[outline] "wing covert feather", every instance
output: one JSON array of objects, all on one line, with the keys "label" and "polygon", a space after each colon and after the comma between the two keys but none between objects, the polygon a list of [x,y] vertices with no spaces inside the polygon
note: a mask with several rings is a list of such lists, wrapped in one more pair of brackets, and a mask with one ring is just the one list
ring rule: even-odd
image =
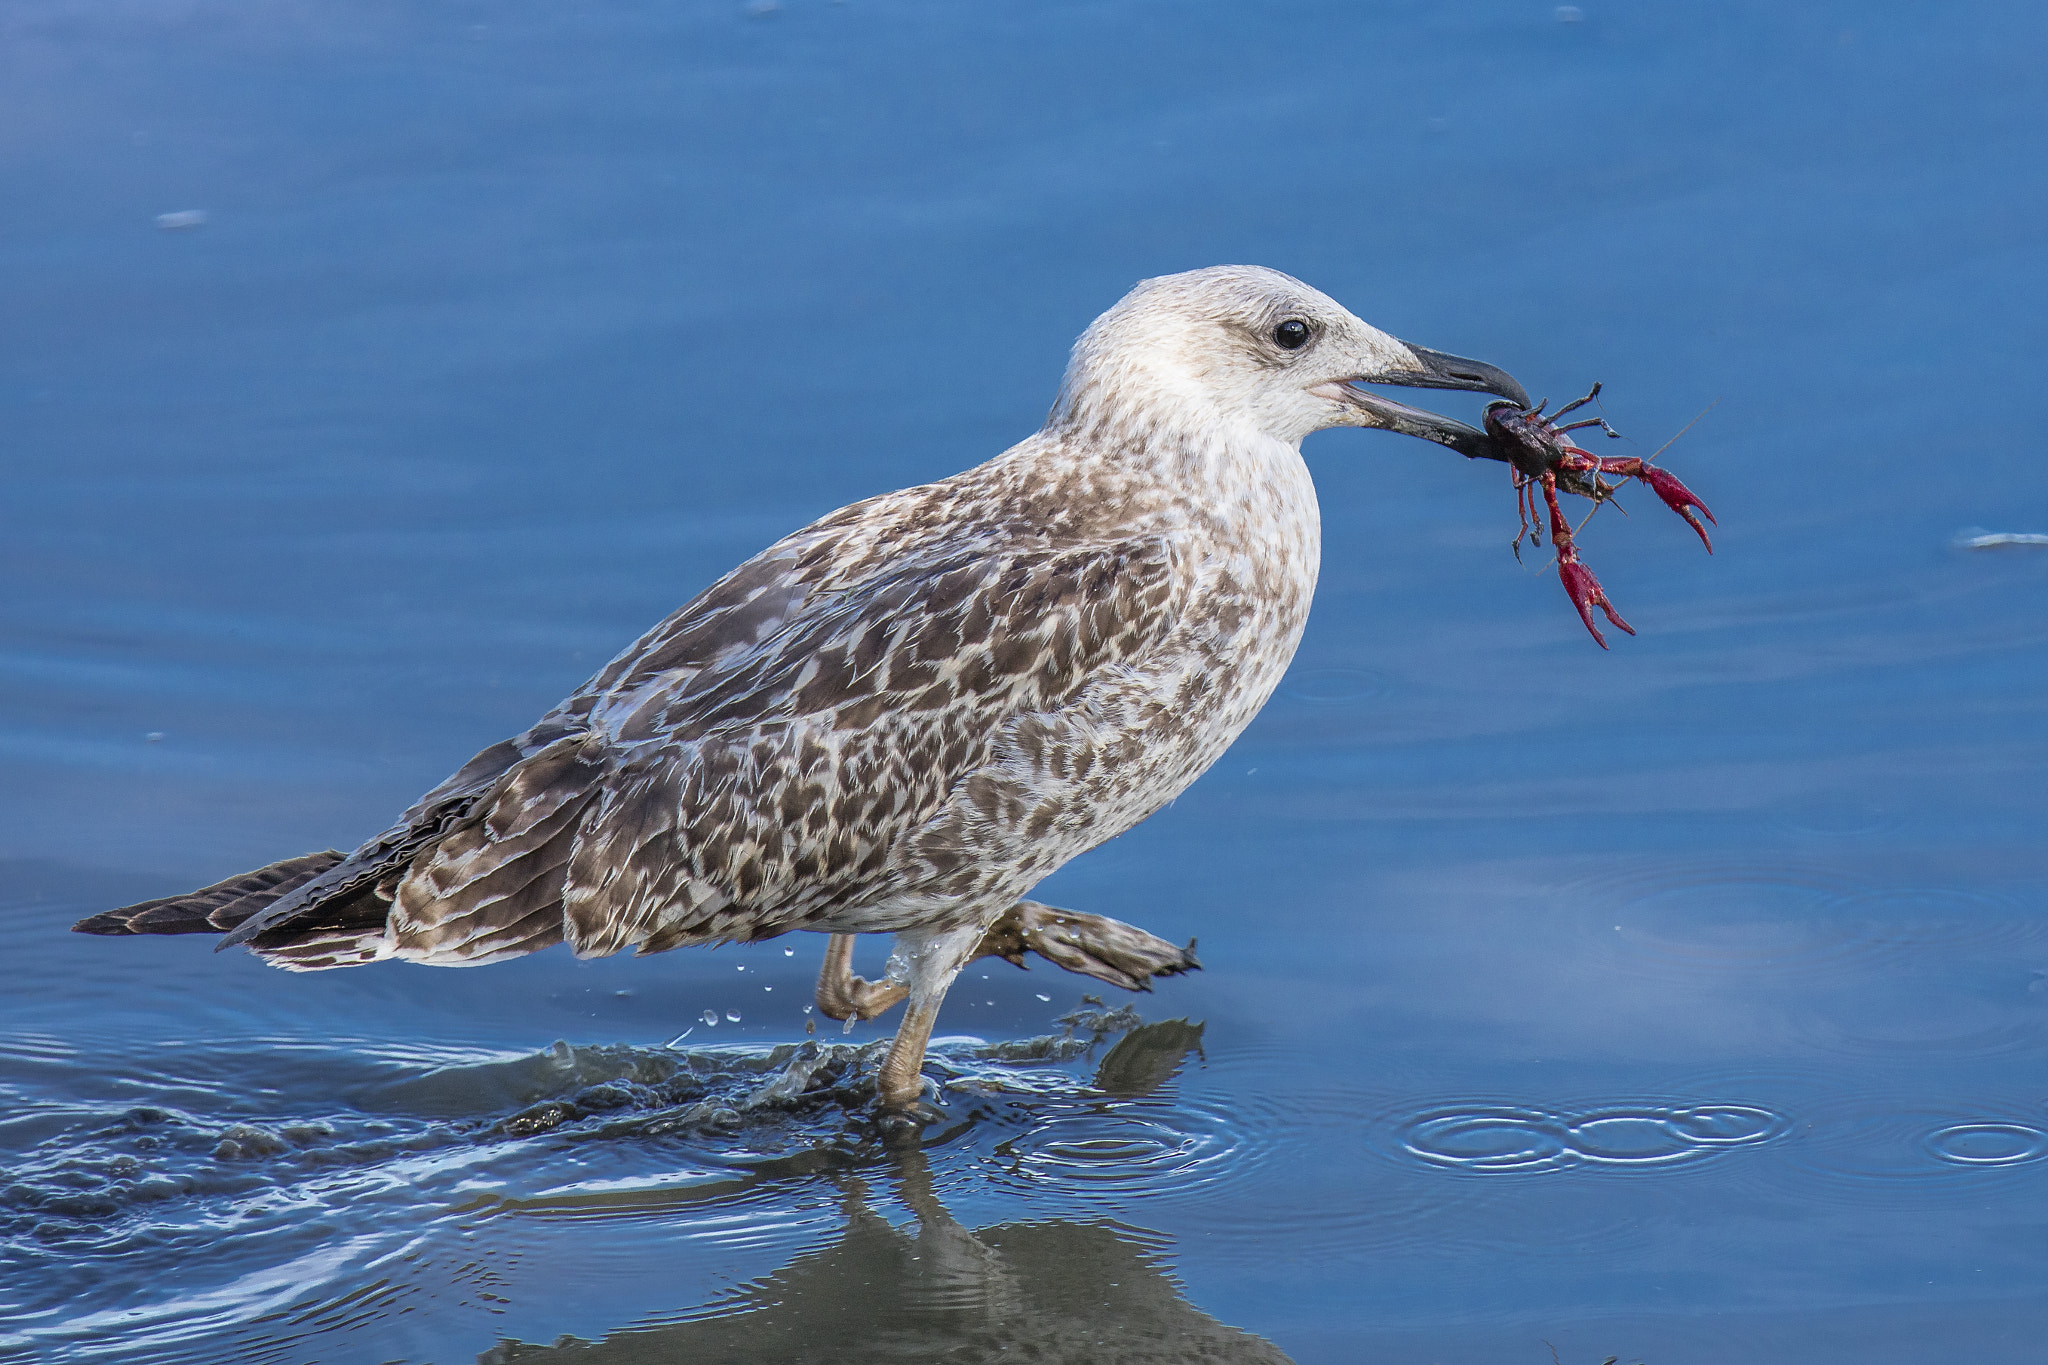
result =
[{"label": "wing covert feather", "polygon": [[861,573],[834,559],[836,538],[822,522],[745,563],[656,627],[526,734],[485,750],[355,854],[242,925],[230,938],[280,946],[295,930],[319,927],[318,906],[373,893],[392,899],[388,934],[398,955],[445,963],[496,960],[567,938],[580,956],[780,933],[819,909],[902,890],[899,850],[985,764],[1006,724],[1067,705],[1105,669],[1141,658],[1177,616],[1174,546],[1162,537],[1107,544],[878,552],[867,546]]},{"label": "wing covert feather", "polygon": [[1112,545],[1050,548],[910,565],[816,604],[735,668],[678,675],[665,686],[644,687],[617,723],[622,754],[576,836],[563,897],[571,942],[584,954],[780,933],[822,907],[892,893],[911,873],[897,858],[902,841],[941,812],[959,787],[988,761],[1005,727],[1017,717],[1060,709],[1110,667],[1142,657],[1175,618],[1174,552],[1168,541],[1153,539]]}]

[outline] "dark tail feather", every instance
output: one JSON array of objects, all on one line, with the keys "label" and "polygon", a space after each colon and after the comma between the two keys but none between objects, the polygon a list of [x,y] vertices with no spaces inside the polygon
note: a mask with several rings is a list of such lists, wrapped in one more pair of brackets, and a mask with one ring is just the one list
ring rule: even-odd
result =
[{"label": "dark tail feather", "polygon": [[288,859],[185,894],[143,902],[82,919],[73,926],[74,931],[99,935],[220,933],[231,930],[268,905],[339,863],[344,856],[333,849]]}]

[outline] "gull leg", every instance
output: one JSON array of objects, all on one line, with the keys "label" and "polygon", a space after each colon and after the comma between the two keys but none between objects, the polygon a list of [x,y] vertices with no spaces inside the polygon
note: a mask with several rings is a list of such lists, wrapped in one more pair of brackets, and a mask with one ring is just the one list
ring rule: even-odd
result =
[{"label": "gull leg", "polygon": [[890,979],[870,983],[852,973],[852,953],[856,934],[831,934],[816,990],[816,1001],[820,1011],[830,1018],[843,1021],[853,1019],[867,1020],[877,1017],[903,999],[909,990],[903,983]]},{"label": "gull leg", "polygon": [[927,1044],[944,995],[961,969],[975,954],[985,932],[985,925],[971,924],[957,929],[938,931],[907,931],[897,934],[895,955],[908,965],[908,1006],[878,1078],[878,1091],[883,1108],[900,1112],[912,1110],[922,1091],[921,1069]]},{"label": "gull leg", "polygon": [[1121,921],[1045,905],[1031,900],[1020,900],[986,931],[974,956],[998,956],[1018,967],[1025,967],[1024,954],[1032,951],[1064,969],[1134,991],[1149,991],[1151,978],[1199,969],[1191,941],[1186,950]]}]

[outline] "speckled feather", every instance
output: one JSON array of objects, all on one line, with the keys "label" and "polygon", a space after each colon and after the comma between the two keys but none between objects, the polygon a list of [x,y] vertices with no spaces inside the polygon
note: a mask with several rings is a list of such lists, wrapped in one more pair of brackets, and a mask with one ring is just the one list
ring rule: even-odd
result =
[{"label": "speckled feather", "polygon": [[1144,283],[1082,337],[1046,427],[990,462],[952,477],[835,511],[749,559],[655,628],[524,734],[483,751],[380,835],[245,920],[226,938],[301,971],[394,957],[439,965],[477,965],[567,941],[580,956],[767,937],[798,929],[864,932],[988,924],[1052,869],[1159,810],[1213,762],[1261,708],[1292,658],[1307,617],[1319,560],[1319,513],[1297,445],[1307,431],[1348,421],[1271,378],[1289,359],[1265,340],[1276,317],[1305,315],[1343,337],[1345,370],[1415,360],[1308,286],[1257,267],[1226,267]]}]

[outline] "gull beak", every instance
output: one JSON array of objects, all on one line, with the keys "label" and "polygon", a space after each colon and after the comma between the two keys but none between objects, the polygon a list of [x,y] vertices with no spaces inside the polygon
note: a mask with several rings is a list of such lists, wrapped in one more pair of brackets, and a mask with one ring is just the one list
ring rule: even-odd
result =
[{"label": "gull beak", "polygon": [[1417,370],[1399,369],[1355,377],[1351,383],[1381,383],[1410,387],[1452,389],[1491,393],[1524,408],[1530,405],[1527,392],[1513,377],[1497,366],[1402,342],[1418,363]]},{"label": "gull beak", "polygon": [[1471,458],[1507,459],[1484,432],[1451,418],[1409,406],[1358,387],[1363,384],[1383,384],[1421,388],[1454,389],[1495,394],[1521,408],[1529,406],[1528,392],[1511,376],[1497,366],[1401,342],[1401,346],[1414,357],[1414,366],[1399,366],[1316,386],[1311,392],[1346,403],[1364,419],[1357,424],[1388,429],[1444,445]]}]

